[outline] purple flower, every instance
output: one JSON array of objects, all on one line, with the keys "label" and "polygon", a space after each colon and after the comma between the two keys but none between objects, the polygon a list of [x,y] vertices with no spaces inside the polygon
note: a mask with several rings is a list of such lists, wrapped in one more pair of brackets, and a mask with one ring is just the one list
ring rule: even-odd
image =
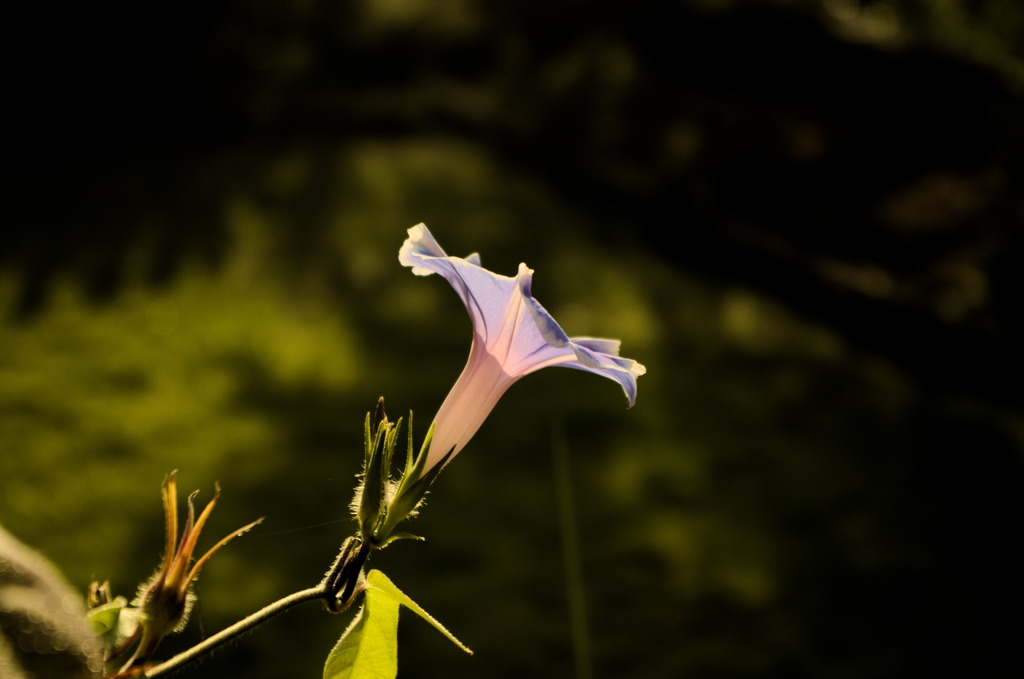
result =
[{"label": "purple flower", "polygon": [[521,377],[545,367],[558,366],[589,371],[616,381],[621,385],[631,406],[635,403],[638,376],[646,372],[644,366],[634,360],[618,357],[619,340],[592,338],[569,338],[549,313],[531,295],[532,270],[520,263],[517,276],[513,278],[496,274],[480,266],[479,256],[474,254],[464,259],[447,256],[423,223],[408,229],[409,237],[400,249],[399,260],[417,275],[440,274],[450,283],[462,299],[472,319],[474,335],[468,362],[437,414],[424,471],[429,470],[451,452],[453,457],[465,446],[481,425],[504,392]]}]

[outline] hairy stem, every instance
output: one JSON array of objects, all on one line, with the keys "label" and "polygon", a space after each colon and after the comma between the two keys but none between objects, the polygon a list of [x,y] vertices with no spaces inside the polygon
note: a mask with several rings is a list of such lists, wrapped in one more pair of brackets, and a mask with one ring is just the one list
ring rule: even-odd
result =
[{"label": "hairy stem", "polygon": [[215,634],[189,649],[158,665],[146,669],[142,675],[147,679],[153,679],[170,674],[199,659],[220,646],[229,642],[280,613],[298,604],[314,600],[322,600],[330,612],[342,612],[360,590],[357,586],[361,569],[367,558],[370,548],[357,538],[351,538],[343,544],[338,556],[324,580],[317,586],[294,593],[274,602]]},{"label": "hairy stem", "polygon": [[221,645],[226,643],[293,606],[307,601],[324,598],[328,594],[322,585],[294,593],[275,602],[252,614],[163,663],[146,670],[144,676],[149,679],[166,675],[198,659]]}]

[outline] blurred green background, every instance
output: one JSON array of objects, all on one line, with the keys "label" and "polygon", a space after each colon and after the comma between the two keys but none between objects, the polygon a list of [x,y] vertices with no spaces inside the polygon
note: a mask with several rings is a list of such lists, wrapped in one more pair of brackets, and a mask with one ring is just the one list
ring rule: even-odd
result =
[{"label": "blurred green background", "polygon": [[[163,543],[159,483],[174,468],[182,491],[224,489],[200,547],[260,515],[267,521],[220,553],[201,574],[199,607],[187,631],[160,649],[164,657],[281,596],[316,583],[351,529],[346,510],[360,462],[362,416],[384,394],[392,418],[412,411],[421,437],[469,353],[469,319],[443,279],[414,277],[396,261],[406,228],[423,220],[451,255],[479,251],[489,269],[512,275],[521,260],[535,269],[534,292],[570,334],[621,337],[624,354],[648,366],[632,411],[615,384],[572,370],[541,371],[514,386],[463,454],[442,475],[413,529],[426,543],[396,543],[372,561],[477,653],[466,657],[413,615],[402,616],[401,677],[769,677],[1020,676],[1022,437],[1021,338],[1024,111],[1024,8],[1012,0],[934,2],[826,0],[636,2],[284,1],[181,6],[23,7],[14,11],[5,56],[8,162],[0,259],[0,524],[53,559],[76,588],[103,577],[127,596],[156,568]],[[182,677],[315,677],[347,621],[308,605],[285,614]]]}]

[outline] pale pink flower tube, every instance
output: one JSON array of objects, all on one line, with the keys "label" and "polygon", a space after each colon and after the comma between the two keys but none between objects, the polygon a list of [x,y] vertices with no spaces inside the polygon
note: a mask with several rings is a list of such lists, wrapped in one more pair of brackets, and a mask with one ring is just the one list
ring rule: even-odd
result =
[{"label": "pale pink flower tube", "polygon": [[425,225],[420,224],[409,229],[409,236],[400,249],[399,260],[417,275],[440,274],[450,283],[462,299],[471,317],[474,333],[468,362],[435,417],[433,434],[424,471],[431,469],[451,451],[454,456],[468,443],[506,390],[522,376],[549,366],[560,366],[589,371],[617,381],[622,387],[631,407],[635,402],[638,377],[646,372],[644,366],[634,360],[618,357],[619,341],[594,338],[569,338],[553,318],[531,295],[532,270],[520,263],[516,278],[499,275],[483,268],[477,255],[461,258],[448,256],[434,239]]}]

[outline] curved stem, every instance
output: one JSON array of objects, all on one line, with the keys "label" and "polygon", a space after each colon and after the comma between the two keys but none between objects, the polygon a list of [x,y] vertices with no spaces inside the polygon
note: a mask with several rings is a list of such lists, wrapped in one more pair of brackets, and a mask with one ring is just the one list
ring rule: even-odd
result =
[{"label": "curved stem", "polygon": [[195,661],[216,648],[237,638],[241,635],[291,607],[307,601],[322,600],[329,611],[338,612],[345,610],[359,591],[358,582],[362,568],[372,548],[354,536],[344,542],[334,563],[321,583],[315,587],[294,593],[266,606],[236,623],[224,629],[189,649],[160,664],[147,669],[141,675],[147,679],[154,679],[171,673]]},{"label": "curved stem", "polygon": [[236,638],[252,628],[295,605],[308,601],[324,598],[330,594],[324,586],[319,586],[296,592],[277,601],[252,614],[163,663],[146,670],[143,676],[150,679],[168,674],[198,659],[215,648]]}]

